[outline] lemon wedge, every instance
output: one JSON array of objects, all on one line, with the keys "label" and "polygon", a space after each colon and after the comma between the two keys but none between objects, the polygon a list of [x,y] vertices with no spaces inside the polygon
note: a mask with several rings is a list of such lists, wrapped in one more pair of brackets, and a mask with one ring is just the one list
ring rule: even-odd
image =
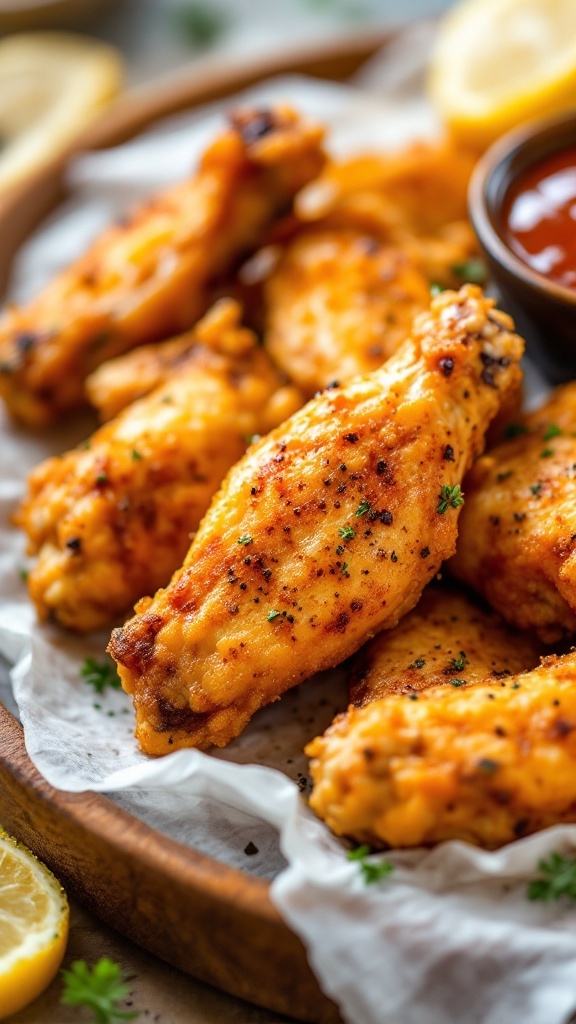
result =
[{"label": "lemon wedge", "polygon": [[64,148],[120,90],[122,83],[122,63],[116,50],[101,42],[75,34],[44,32],[15,35],[0,40],[0,190],[6,189],[40,167]]},{"label": "lemon wedge", "polygon": [[0,1020],[15,1013],[31,1002],[46,988],[57,972],[63,957],[67,941],[69,911],[66,897],[59,883],[52,874],[30,851],[0,830]]},{"label": "lemon wedge", "polygon": [[429,95],[445,122],[460,141],[483,147],[514,126],[532,118],[576,108],[576,0],[465,0],[448,14],[441,23],[431,62],[428,83]]}]

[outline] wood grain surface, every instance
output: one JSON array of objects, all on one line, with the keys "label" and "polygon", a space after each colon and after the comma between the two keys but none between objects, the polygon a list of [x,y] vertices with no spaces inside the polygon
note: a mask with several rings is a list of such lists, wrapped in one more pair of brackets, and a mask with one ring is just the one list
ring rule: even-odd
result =
[{"label": "wood grain surface", "polygon": [[[0,822],[51,867],[68,891],[112,927],[167,962],[233,995],[312,1024],[337,1024],[340,1018],[335,1007],[321,992],[307,962],[303,944],[284,923],[268,897],[268,883],[215,861],[160,834],[101,796],[92,793],[70,794],[55,790],[44,781],[26,755],[21,727],[0,703]],[[394,36],[379,38],[373,34],[353,37],[346,46],[332,45],[242,65],[205,67],[201,80],[197,76],[123,99],[65,155],[0,199],[0,291],[5,290],[13,257],[21,243],[65,195],[64,174],[70,156],[88,149],[101,148],[126,141],[160,118],[232,94],[277,73],[301,73],[342,81]]]}]

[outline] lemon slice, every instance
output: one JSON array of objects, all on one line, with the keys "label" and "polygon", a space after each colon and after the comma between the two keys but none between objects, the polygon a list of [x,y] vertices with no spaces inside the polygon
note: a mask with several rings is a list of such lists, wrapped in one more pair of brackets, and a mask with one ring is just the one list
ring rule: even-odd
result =
[{"label": "lemon slice", "polygon": [[32,1001],[45,989],[55,975],[62,961],[67,941],[69,911],[65,894],[52,873],[26,848],[0,830],[0,1020],[14,1013]]},{"label": "lemon slice", "polygon": [[431,62],[428,84],[430,96],[446,123],[462,142],[485,146],[505,131],[530,118],[562,111],[576,104],[576,0],[465,0],[448,14],[441,24]]},{"label": "lemon slice", "polygon": [[118,92],[122,83],[122,64],[116,50],[100,42],[74,34],[45,32],[41,33],[25,33],[0,40],[0,190],[4,190],[38,168],[63,149]]}]

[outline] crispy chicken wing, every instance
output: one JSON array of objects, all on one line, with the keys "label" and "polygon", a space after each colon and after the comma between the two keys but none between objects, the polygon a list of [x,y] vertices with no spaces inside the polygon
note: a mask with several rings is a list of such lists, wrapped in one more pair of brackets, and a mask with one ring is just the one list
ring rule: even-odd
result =
[{"label": "crispy chicken wing", "polygon": [[429,283],[405,251],[382,245],[358,231],[326,229],[303,232],[291,243],[265,285],[267,316],[265,344],[276,363],[310,396],[336,379],[343,383],[356,375],[371,372],[392,355],[410,332],[414,316],[428,308],[430,300]]},{"label": "crispy chicken wing", "polygon": [[462,685],[492,678],[498,679],[532,668],[538,663],[541,647],[529,634],[521,634],[507,627],[496,614],[482,607],[463,591],[433,584],[427,588],[415,609],[406,616],[394,630],[382,633],[362,648],[352,666],[350,696],[351,703],[359,707],[393,693],[410,694],[441,684]]},{"label": "crispy chicken wing", "polygon": [[457,554],[450,564],[452,573],[480,591],[508,622],[521,628],[535,630],[546,643],[576,631],[576,382],[557,389],[542,408],[524,418],[516,429],[517,435],[492,450],[476,463],[466,480],[467,503],[462,519]]},{"label": "crispy chicken wing", "polygon": [[509,332],[513,323],[473,286],[441,295],[415,324],[412,337],[384,367],[341,388],[329,388],[256,446],[233,468],[200,527],[183,566],[165,590],[139,604],[136,616],[113,635],[109,650],[119,664],[124,688],[134,696],[139,741],[146,752],[160,754],[185,746],[224,745],[242,730],[254,712],[311,674],[334,665],[353,653],[371,634],[394,625],[417,601],[423,588],[455,546],[461,480],[466,467],[481,448],[485,431],[503,396],[517,380],[523,341]]},{"label": "crispy chicken wing", "polygon": [[[199,331],[205,346],[195,345],[175,376],[95,433],[86,445],[40,464],[30,475],[29,492],[16,518],[29,535],[29,552],[40,556],[28,577],[30,593],[42,618],[50,614],[69,627],[83,632],[108,624],[129,608],[138,598],[166,583],[188,550],[190,532],[196,529],[224,475],[245,450],[248,436],[270,428],[297,406],[293,389],[279,389],[279,377],[251,333],[238,325],[239,308],[231,301],[222,303],[206,317]],[[223,351],[219,349],[219,337],[224,339]]]},{"label": "crispy chicken wing", "polygon": [[308,747],[314,784],[311,805],[335,833],[379,847],[428,845],[450,839],[459,839],[493,848],[556,823],[576,821],[576,652],[562,657],[550,657],[532,671],[503,679],[480,682],[467,689],[441,685],[413,695],[393,694],[339,717],[323,737],[317,738]]},{"label": "crispy chicken wing", "polygon": [[476,157],[447,141],[436,143],[415,143],[398,152],[360,156],[346,161],[327,164],[322,174],[303,188],[296,200],[296,212],[303,222],[319,222],[331,228],[348,228],[403,249],[431,282],[446,287],[458,287],[466,280],[479,281],[476,275],[470,279],[468,268],[470,257],[478,257],[478,246],[467,216],[467,188]]},{"label": "crispy chicken wing", "polygon": [[140,344],[189,328],[207,306],[207,287],[213,279],[227,272],[235,260],[246,250],[259,243],[274,217],[286,210],[297,190],[318,173],[323,163],[320,127],[298,118],[290,109],[279,108],[271,110],[241,110],[232,115],[230,127],[206,151],[195,176],[148,201],[122,222],[107,230],[80,260],[62,273],[27,306],[9,310],[0,326],[0,391],[13,415],[32,426],[43,425],[84,401],[85,376],[106,360]]}]

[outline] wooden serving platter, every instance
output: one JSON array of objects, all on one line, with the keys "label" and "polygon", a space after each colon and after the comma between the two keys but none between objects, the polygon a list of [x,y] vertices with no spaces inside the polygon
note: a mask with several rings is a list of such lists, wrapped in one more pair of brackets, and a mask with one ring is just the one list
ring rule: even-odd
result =
[{"label": "wooden serving platter", "polygon": [[[283,921],[268,897],[268,883],[210,858],[151,829],[106,798],[93,793],[72,794],[53,789],[35,769],[25,750],[22,727],[0,702],[0,822],[52,868],[68,891],[121,933],[173,965],[236,996],[312,1024],[336,1024],[341,1020],[334,1005],[321,991],[307,961],[304,946]],[[5,289],[14,255],[25,238],[65,196],[64,174],[68,159],[80,151],[117,145],[140,133],[158,119],[233,94],[271,76],[286,73],[301,73],[331,80],[346,81],[362,63],[394,38],[394,32],[378,37],[373,34],[354,37],[343,44],[303,49],[276,58],[225,67],[203,62],[202,71],[167,85],[123,99],[62,157],[0,199],[0,292]]]}]

